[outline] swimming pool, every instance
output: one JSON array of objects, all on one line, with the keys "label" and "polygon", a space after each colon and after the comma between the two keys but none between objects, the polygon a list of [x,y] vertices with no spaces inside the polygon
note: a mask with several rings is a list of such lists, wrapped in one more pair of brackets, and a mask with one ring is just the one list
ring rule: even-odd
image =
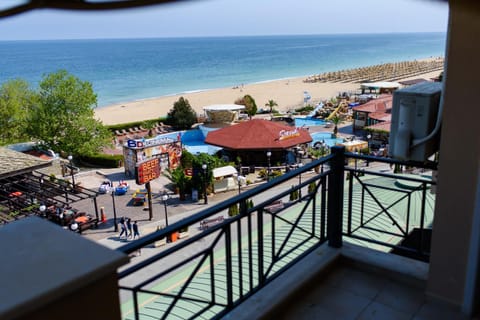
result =
[{"label": "swimming pool", "polygon": [[311,134],[312,140],[313,141],[309,144],[313,147],[316,147],[321,145],[323,141],[327,146],[331,147],[344,142],[344,138],[336,138],[332,133],[326,132],[317,132]]},{"label": "swimming pool", "polygon": [[310,126],[322,126],[326,124],[326,121],[325,121],[321,119],[307,117],[305,118],[295,118],[295,127]]},{"label": "swimming pool", "polygon": [[188,151],[193,154],[206,153],[212,155],[222,149],[221,147],[218,147],[204,143],[205,135],[209,132],[204,132],[203,130],[197,129],[193,129],[191,130],[183,131],[181,137],[182,144],[184,148]]}]

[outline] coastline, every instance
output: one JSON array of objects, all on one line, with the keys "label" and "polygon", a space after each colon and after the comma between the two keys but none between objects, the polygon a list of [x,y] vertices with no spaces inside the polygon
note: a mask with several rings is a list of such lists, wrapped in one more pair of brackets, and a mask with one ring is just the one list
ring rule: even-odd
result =
[{"label": "coastline", "polygon": [[[95,117],[107,125],[118,124],[152,119],[165,116],[181,96],[187,99],[194,110],[199,114],[204,114],[203,107],[216,104],[232,104],[238,99],[249,93],[255,100],[258,109],[263,108],[269,100],[273,100],[279,105],[274,108],[282,112],[294,109],[303,105],[303,92],[307,91],[311,96],[310,104],[315,104],[320,101],[332,98],[340,92],[354,91],[360,88],[360,84],[355,82],[304,82],[310,75],[306,76],[246,84],[228,88],[208,89],[200,91],[196,90],[186,93],[144,99],[95,108]],[[438,76],[441,71],[434,71],[403,78],[398,81],[420,78],[429,79]]]}]

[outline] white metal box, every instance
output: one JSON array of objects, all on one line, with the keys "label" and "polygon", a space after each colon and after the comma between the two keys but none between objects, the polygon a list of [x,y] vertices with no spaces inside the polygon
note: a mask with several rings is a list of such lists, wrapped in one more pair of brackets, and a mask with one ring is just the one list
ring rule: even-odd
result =
[{"label": "white metal box", "polygon": [[390,157],[397,159],[404,160],[425,161],[433,154],[438,151],[439,145],[440,126],[439,107],[442,87],[442,83],[438,82],[426,82],[397,90],[393,93],[392,117],[388,152]]}]

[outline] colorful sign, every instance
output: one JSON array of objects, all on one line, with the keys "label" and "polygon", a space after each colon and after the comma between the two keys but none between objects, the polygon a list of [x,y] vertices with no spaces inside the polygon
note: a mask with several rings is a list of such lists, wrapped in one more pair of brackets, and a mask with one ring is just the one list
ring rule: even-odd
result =
[{"label": "colorful sign", "polygon": [[160,175],[160,162],[159,158],[154,158],[138,164],[137,165],[135,172],[136,183],[139,184],[144,184],[159,177]]},{"label": "colorful sign", "polygon": [[284,140],[300,136],[300,133],[298,128],[297,128],[293,130],[281,130],[279,133],[279,140]]},{"label": "colorful sign", "polygon": [[145,148],[174,142],[176,141],[171,138],[165,137],[154,137],[156,138],[146,139],[131,139],[127,140],[127,147],[130,148]]}]

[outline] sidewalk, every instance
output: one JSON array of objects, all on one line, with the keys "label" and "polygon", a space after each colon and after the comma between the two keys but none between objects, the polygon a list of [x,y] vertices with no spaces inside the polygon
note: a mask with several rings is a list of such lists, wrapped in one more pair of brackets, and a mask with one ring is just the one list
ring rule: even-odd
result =
[{"label": "sidewalk", "polygon": [[[204,205],[204,200],[194,201],[189,199],[180,201],[178,195],[174,194],[168,188],[170,181],[166,178],[162,176],[155,180],[151,181],[152,197],[152,219],[149,221],[149,209],[142,206],[134,206],[131,201],[132,195],[136,189],[143,189],[144,185],[137,185],[134,179],[130,179],[126,178],[122,168],[117,169],[97,170],[81,173],[75,176],[76,181],[81,182],[83,187],[96,190],[104,180],[111,180],[115,186],[121,180],[127,181],[130,187],[125,195],[117,196],[112,197],[111,193],[105,194],[100,194],[97,198],[97,203],[99,215],[103,206],[107,221],[104,223],[99,223],[98,228],[85,230],[81,235],[87,238],[96,241],[101,244],[113,249],[125,244],[127,240],[119,240],[120,226],[118,226],[118,231],[114,232],[114,223],[113,202],[115,202],[117,224],[122,216],[132,218],[132,223],[136,220],[139,226],[139,231],[141,236],[155,231],[157,227],[165,225],[165,206],[161,198],[164,191],[168,192],[169,198],[167,201],[167,212],[169,225],[173,223],[198,212],[204,209],[208,206],[213,205],[238,194],[238,189],[213,194],[208,196],[208,204]],[[79,210],[94,214],[94,204],[92,199],[86,199],[72,205]],[[254,185],[247,187],[242,187],[242,191],[255,186]],[[191,235],[196,230],[189,230]]]}]

